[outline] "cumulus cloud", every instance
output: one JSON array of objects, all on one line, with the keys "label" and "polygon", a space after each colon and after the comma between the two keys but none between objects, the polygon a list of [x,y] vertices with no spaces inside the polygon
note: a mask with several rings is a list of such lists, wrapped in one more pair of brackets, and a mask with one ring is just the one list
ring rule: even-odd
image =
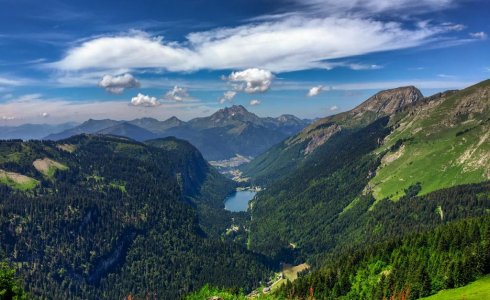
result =
[{"label": "cumulus cloud", "polygon": [[330,106],[330,111],[334,111],[338,110],[338,107],[336,106],[332,106],[331,108]]},{"label": "cumulus cloud", "polygon": [[126,89],[132,88],[136,88],[140,87],[140,82],[136,79],[130,74],[126,72],[126,74],[116,76],[108,75],[104,75],[98,85],[102,88],[111,93],[120,94]]},{"label": "cumulus cloud", "polygon": [[321,85],[320,85],[310,88],[307,94],[308,97],[312,97],[316,96],[321,93],[324,89],[325,88]]},{"label": "cumulus cloud", "polygon": [[175,86],[165,94],[164,98],[168,100],[180,102],[190,98],[188,91],[184,88],[176,86]]},{"label": "cumulus cloud", "polygon": [[355,16],[343,17],[336,16],[316,17],[297,15],[233,27],[190,33],[183,42],[168,41],[160,37],[153,37],[141,32],[123,35],[99,37],[84,42],[70,49],[61,60],[49,65],[62,70],[91,70],[127,68],[159,68],[170,71],[194,71],[204,69],[247,69],[259,66],[273,72],[295,71],[316,68],[331,68],[335,66],[327,61],[376,52],[414,47],[427,43],[439,34],[451,31],[447,26],[430,24],[421,22],[407,27],[403,22],[379,21],[375,19]]},{"label": "cumulus cloud", "polygon": [[256,93],[263,92],[267,91],[270,87],[274,78],[274,76],[271,71],[262,69],[255,68],[251,68],[242,71],[236,72],[232,72],[227,78],[228,81],[234,84],[235,88],[240,91],[243,91],[247,93]]},{"label": "cumulus cloud", "polygon": [[45,112],[43,112],[42,114],[41,112],[41,117],[45,118],[49,117],[49,113]]},{"label": "cumulus cloud", "polygon": [[160,105],[160,103],[157,98],[151,96],[138,93],[138,95],[132,98],[131,101],[131,105],[136,106],[151,107],[155,107]]},{"label": "cumulus cloud", "polygon": [[13,116],[2,116],[2,120],[5,121],[11,121],[17,119]]},{"label": "cumulus cloud", "polygon": [[261,103],[261,101],[259,100],[254,99],[250,101],[250,105],[253,106],[260,105]]},{"label": "cumulus cloud", "polygon": [[231,102],[233,100],[237,93],[236,91],[228,91],[223,94],[223,95],[219,100],[220,103],[223,104],[227,102]]},{"label": "cumulus cloud", "polygon": [[488,37],[486,33],[482,31],[483,32],[478,32],[470,33],[470,35],[472,38],[484,40],[485,39]]}]

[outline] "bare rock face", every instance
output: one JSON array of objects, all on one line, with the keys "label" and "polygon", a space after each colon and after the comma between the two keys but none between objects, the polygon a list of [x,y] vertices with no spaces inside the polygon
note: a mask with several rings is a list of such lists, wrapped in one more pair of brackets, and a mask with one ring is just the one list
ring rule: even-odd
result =
[{"label": "bare rock face", "polygon": [[304,130],[297,136],[289,140],[287,144],[292,144],[306,140],[310,140],[303,152],[306,156],[311,153],[330,139],[335,134],[343,128],[355,127],[368,124],[379,118],[392,115],[403,108],[416,102],[424,98],[421,92],[416,88],[412,86],[408,86],[382,91],[371,97],[352,110],[336,115],[324,118],[313,124]]},{"label": "bare rock face", "polygon": [[327,141],[336,133],[342,130],[340,126],[336,124],[332,124],[331,126],[324,128],[321,130],[315,131],[310,140],[307,146],[304,151],[304,154],[307,155],[311,153],[317,148],[322,145]]},{"label": "bare rock face", "polygon": [[483,114],[484,112],[489,110],[490,106],[490,86],[484,86],[477,89],[472,93],[470,93],[462,98],[459,102],[456,109],[453,114],[453,118],[458,118],[459,116],[466,115]]},{"label": "bare rock face", "polygon": [[380,116],[384,116],[391,115],[406,106],[416,102],[417,101],[423,99],[423,95],[418,89],[413,86],[409,86],[407,87],[403,87],[382,91],[376,94],[352,110],[352,114],[357,115],[367,112],[373,112]]}]

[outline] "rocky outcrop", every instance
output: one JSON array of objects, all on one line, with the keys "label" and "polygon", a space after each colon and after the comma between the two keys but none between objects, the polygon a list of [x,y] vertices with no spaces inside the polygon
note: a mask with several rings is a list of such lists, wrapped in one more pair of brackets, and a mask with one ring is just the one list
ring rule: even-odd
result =
[{"label": "rocky outcrop", "polygon": [[382,91],[376,94],[352,110],[350,114],[355,115],[363,114],[366,112],[374,112],[378,117],[391,115],[398,111],[402,108],[419,100],[423,99],[423,95],[418,89],[413,86],[408,86]]}]

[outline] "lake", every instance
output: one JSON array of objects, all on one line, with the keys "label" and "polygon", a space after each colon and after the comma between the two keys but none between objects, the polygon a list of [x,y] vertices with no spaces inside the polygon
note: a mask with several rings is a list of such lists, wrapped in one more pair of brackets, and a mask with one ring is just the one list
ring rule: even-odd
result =
[{"label": "lake", "polygon": [[225,209],[234,212],[246,211],[248,207],[248,202],[253,199],[257,192],[249,190],[244,190],[242,191],[237,191],[229,196],[225,199]]}]

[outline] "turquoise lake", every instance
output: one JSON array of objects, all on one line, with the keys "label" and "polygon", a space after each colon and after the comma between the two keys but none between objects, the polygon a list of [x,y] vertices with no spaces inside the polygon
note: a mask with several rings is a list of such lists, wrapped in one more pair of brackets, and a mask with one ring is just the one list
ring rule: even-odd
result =
[{"label": "turquoise lake", "polygon": [[237,191],[229,196],[225,199],[225,209],[234,212],[246,211],[248,207],[248,202],[253,199],[257,192],[248,190],[243,190],[245,191]]}]

